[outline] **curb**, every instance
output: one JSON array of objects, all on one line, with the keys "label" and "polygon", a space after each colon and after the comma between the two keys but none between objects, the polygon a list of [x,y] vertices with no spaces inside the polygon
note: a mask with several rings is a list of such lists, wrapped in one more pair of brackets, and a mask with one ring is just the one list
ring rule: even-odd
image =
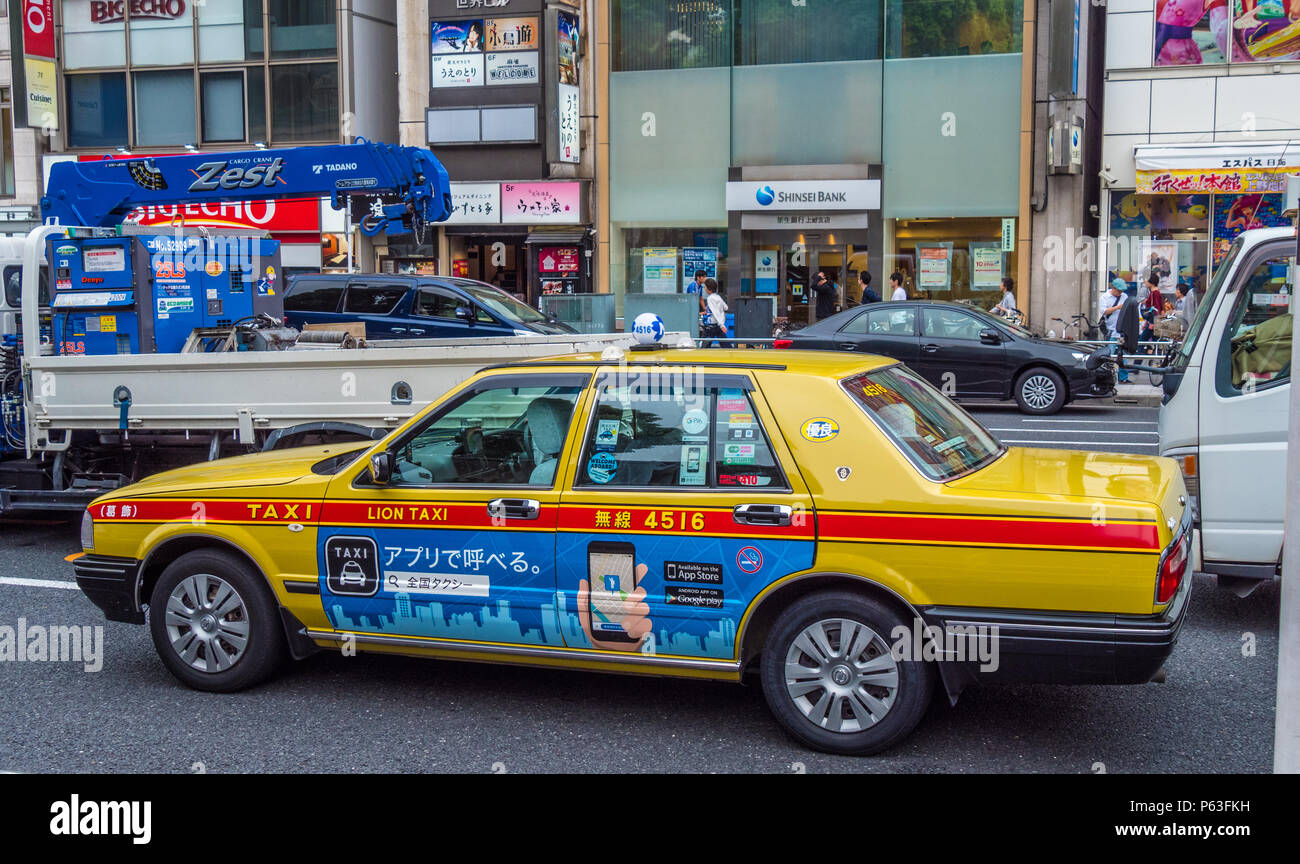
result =
[{"label": "curb", "polygon": [[1132,385],[1118,384],[1113,401],[1116,405],[1148,407],[1159,407],[1162,403],[1163,389],[1147,385]]}]

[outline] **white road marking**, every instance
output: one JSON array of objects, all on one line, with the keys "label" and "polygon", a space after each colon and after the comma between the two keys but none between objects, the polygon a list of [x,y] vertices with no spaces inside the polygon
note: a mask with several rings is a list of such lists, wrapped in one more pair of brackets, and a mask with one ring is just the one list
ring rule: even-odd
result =
[{"label": "white road marking", "polygon": [[1020,422],[1029,423],[1058,423],[1098,424],[1113,425],[1117,424],[1132,425],[1144,425],[1157,426],[1159,421],[1139,421],[1117,420],[1091,420],[1071,418],[1051,419],[1035,419],[1025,418]]},{"label": "white road marking", "polygon": [[[1012,439],[1000,438],[1002,444],[1017,444],[1040,445],[1050,444],[1055,445],[1096,445],[1097,441],[1069,441],[1034,439]],[[1147,448],[1154,446],[1147,443],[1115,441],[1103,442],[1110,447],[1124,447]]]},{"label": "white road marking", "polygon": [[1149,436],[1158,437],[1158,432],[1142,430],[1098,430],[1069,428],[1065,429],[1054,428],[1050,429],[1028,429],[1021,427],[987,427],[989,431],[1002,432],[1017,432],[1035,434],[1057,434],[1074,433],[1122,435],[1143,436]]},{"label": "white road marking", "polygon": [[36,587],[70,589],[79,589],[79,587],[74,581],[62,580],[34,579],[14,577],[0,577],[0,584],[4,584],[28,587]]}]

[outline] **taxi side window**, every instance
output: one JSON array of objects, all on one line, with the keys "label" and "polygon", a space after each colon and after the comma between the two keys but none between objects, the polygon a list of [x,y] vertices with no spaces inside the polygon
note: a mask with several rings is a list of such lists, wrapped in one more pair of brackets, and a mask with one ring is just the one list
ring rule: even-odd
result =
[{"label": "taxi side window", "polygon": [[523,386],[479,389],[456,401],[395,450],[393,486],[451,485],[455,484],[552,486],[557,473],[559,460],[581,386]]},{"label": "taxi side window", "polygon": [[711,388],[698,389],[610,386],[600,389],[582,455],[576,483],[586,487],[667,487],[683,490],[785,485],[748,395],[743,389]]},{"label": "taxi side window", "polygon": [[1231,397],[1278,385],[1291,379],[1293,305],[1296,286],[1292,280],[1294,256],[1277,256],[1268,258],[1259,263],[1238,291],[1221,344],[1216,387],[1221,396]]}]

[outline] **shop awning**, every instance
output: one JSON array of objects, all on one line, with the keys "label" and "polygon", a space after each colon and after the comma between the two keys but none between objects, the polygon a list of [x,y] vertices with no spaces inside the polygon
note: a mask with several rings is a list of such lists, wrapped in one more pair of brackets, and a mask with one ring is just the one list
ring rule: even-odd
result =
[{"label": "shop awning", "polygon": [[585,230],[577,231],[535,231],[528,234],[526,243],[531,244],[566,245],[574,245],[581,244],[587,235]]},{"label": "shop awning", "polygon": [[1178,144],[1135,145],[1137,192],[1146,194],[1237,193],[1284,192],[1287,174],[1300,174],[1300,140],[1281,140]]}]

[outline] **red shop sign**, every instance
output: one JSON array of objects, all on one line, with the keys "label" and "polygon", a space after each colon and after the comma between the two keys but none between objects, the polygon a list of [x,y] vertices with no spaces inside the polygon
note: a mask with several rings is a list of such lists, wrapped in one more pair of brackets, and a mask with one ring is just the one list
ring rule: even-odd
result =
[{"label": "red shop sign", "polygon": [[547,273],[577,273],[579,269],[579,261],[580,251],[578,247],[540,247],[538,259],[540,272]]}]

